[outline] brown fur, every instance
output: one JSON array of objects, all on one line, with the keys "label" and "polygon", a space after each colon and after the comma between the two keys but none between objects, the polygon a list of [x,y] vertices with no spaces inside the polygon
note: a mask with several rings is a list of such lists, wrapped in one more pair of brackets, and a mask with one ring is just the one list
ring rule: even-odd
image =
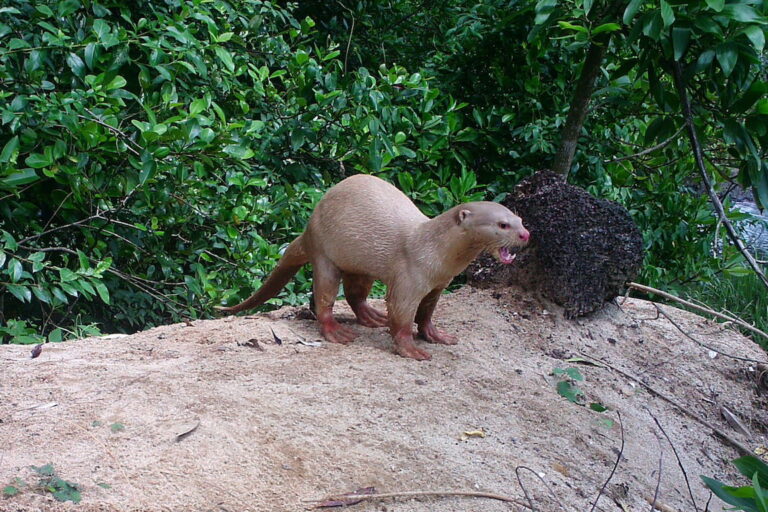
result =
[{"label": "brown fur", "polygon": [[[313,264],[315,309],[322,335],[330,342],[349,343],[357,336],[353,330],[338,323],[332,316],[332,308],[337,296],[339,282],[343,283],[346,297],[360,324],[371,327],[389,326],[398,354],[415,359],[430,359],[430,354],[414,345],[412,327],[415,321],[423,338],[433,343],[454,344],[458,339],[437,329],[432,322],[432,314],[442,291],[484,248],[499,258],[499,249],[525,245],[530,237],[520,218],[503,206],[492,202],[464,203],[432,219],[427,218],[399,189],[378,178],[362,174],[349,177],[327,191],[313,212],[305,232],[289,245],[277,266],[260,289],[241,304],[220,310],[229,313],[235,313],[258,306],[277,294],[305,263]],[[366,300],[375,279],[383,281],[387,287],[387,315],[372,308]]]}]

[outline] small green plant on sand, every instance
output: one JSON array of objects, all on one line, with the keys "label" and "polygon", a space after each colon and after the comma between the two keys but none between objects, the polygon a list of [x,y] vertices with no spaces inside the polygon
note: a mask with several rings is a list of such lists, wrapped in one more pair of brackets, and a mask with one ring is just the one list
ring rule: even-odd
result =
[{"label": "small green plant on sand", "polygon": [[[594,411],[602,413],[608,410],[606,406],[598,402],[591,402],[587,403],[585,392],[576,385],[577,382],[584,382],[584,377],[577,368],[570,367],[568,368],[555,368],[552,373],[559,379],[556,386],[558,394],[575,404],[587,407]],[[605,427],[609,428],[613,426],[613,420],[603,417],[600,421]]]},{"label": "small green plant on sand", "polygon": [[54,468],[50,463],[40,467],[32,466],[32,468],[41,478],[37,486],[44,491],[51,493],[57,501],[71,501],[78,504],[81,500],[80,488],[77,484],[64,480],[57,475]]},{"label": "small green plant on sand", "polygon": [[739,510],[749,512],[768,512],[768,465],[760,459],[754,456],[745,456],[732,461],[740,473],[751,480],[751,485],[739,487],[729,486],[717,480],[704,476],[700,476],[707,487],[725,503],[734,506],[733,510]]},{"label": "small green plant on sand", "polygon": [[3,496],[9,497],[14,496],[20,493],[23,488],[26,487],[26,483],[22,479],[18,478],[14,478],[13,483],[8,485],[4,487],[2,492]]}]

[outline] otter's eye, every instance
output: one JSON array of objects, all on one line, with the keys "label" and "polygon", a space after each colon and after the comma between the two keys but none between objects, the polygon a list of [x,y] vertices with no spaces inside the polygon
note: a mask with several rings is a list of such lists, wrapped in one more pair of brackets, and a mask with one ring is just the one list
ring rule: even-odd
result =
[{"label": "otter's eye", "polygon": [[498,224],[499,228],[503,230],[507,230],[510,229],[510,225],[508,223],[504,222],[499,222]]}]

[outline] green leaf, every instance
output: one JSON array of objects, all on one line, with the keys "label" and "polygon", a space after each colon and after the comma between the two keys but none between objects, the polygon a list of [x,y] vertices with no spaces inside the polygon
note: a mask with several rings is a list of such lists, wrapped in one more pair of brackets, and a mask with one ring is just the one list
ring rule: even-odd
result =
[{"label": "green leaf", "polygon": [[723,9],[725,4],[725,0],[706,0],[706,3],[709,8],[717,12],[721,12]]},{"label": "green leaf", "polygon": [[84,51],[85,62],[89,69],[93,69],[94,61],[97,47],[96,43],[90,42],[92,43],[88,43]]},{"label": "green leaf", "polygon": [[19,143],[19,137],[20,136],[16,135],[9,140],[5,145],[0,153],[0,163],[5,163],[15,161],[16,155],[18,153]]},{"label": "green leaf", "polygon": [[13,284],[7,284],[6,289],[19,300],[22,302],[27,303],[31,302],[32,293],[29,287]]},{"label": "green leaf", "polygon": [[574,368],[570,367],[572,368],[567,368],[565,371],[566,374],[575,381],[583,381],[584,379],[583,375],[580,372],[577,368]]},{"label": "green leaf", "polygon": [[536,13],[534,22],[536,25],[540,25],[546,22],[556,7],[557,5],[557,0],[539,0],[534,8]]},{"label": "green leaf", "polygon": [[207,103],[205,99],[195,99],[190,105],[190,116],[194,116],[204,111],[207,107]]},{"label": "green leaf", "polygon": [[664,0],[660,0],[661,10],[661,14],[663,22],[664,28],[671,26],[675,22],[675,17],[674,12],[670,4]]},{"label": "green leaf", "polygon": [[719,45],[715,48],[716,57],[726,77],[730,76],[735,66],[738,59],[738,46],[733,42],[727,42]]},{"label": "green leaf", "polygon": [[760,510],[764,511],[768,511],[768,498],[763,490],[756,473],[752,479],[752,481],[756,496],[756,500],[760,507]]},{"label": "green leaf", "polygon": [[728,504],[740,507],[741,510],[755,510],[755,503],[753,499],[744,498],[735,496],[737,488],[728,486],[719,481],[713,479],[702,475],[700,477],[706,486],[717,496],[723,501]]},{"label": "green leaf", "polygon": [[92,278],[91,282],[99,296],[102,301],[106,304],[110,305],[110,298],[108,288],[100,281]]},{"label": "green leaf", "polygon": [[141,156],[141,165],[142,163],[141,171],[139,175],[139,183],[142,185],[152,178],[157,168],[157,165],[153,155],[149,151],[143,150]]},{"label": "green leaf", "polygon": [[597,27],[592,31],[592,35],[597,35],[601,33],[608,32],[612,32],[617,31],[621,29],[620,25],[616,23],[606,23]]},{"label": "green leaf", "polygon": [[23,272],[23,268],[21,262],[16,259],[11,259],[8,267],[8,271],[10,278],[13,283],[18,282],[21,277]]},{"label": "green leaf", "polygon": [[65,283],[75,281],[78,279],[78,275],[70,270],[66,268],[59,268],[59,274],[61,281]]},{"label": "green leaf", "polygon": [[14,188],[37,181],[41,179],[35,171],[27,168],[28,169],[22,169],[13,173],[6,177],[2,178],[1,183],[9,188]]},{"label": "green leaf", "polygon": [[578,25],[575,25],[569,22],[563,21],[558,21],[558,25],[562,28],[568,30],[572,30],[583,33],[588,33],[588,29],[586,27]]},{"label": "green leaf", "polygon": [[39,286],[32,286],[31,289],[36,298],[42,302],[48,304],[52,303],[52,297],[50,293],[46,289]]},{"label": "green leaf", "polygon": [[68,65],[72,71],[75,75],[81,78],[84,76],[85,70],[85,64],[81,58],[77,54],[72,52],[67,56],[66,61]]},{"label": "green leaf", "polygon": [[589,404],[589,408],[597,412],[605,412],[609,408],[604,405],[600,403],[596,402],[593,402]]},{"label": "green leaf", "polygon": [[728,4],[722,9],[722,14],[727,16],[736,21],[744,23],[765,22],[765,20],[756,12],[754,8],[744,3],[734,3]]},{"label": "green leaf", "polygon": [[762,52],[765,46],[765,35],[762,29],[755,25],[750,25],[744,29],[744,32],[747,36],[758,53]]},{"label": "green leaf", "polygon": [[41,168],[49,166],[53,163],[51,155],[47,154],[33,153],[25,159],[25,163],[29,166],[33,168]]},{"label": "green leaf", "polygon": [[744,456],[733,460],[733,464],[738,469],[740,473],[750,479],[757,475],[760,485],[764,488],[768,487],[768,465],[757,457],[749,455],[751,456]]},{"label": "green leaf", "polygon": [[107,85],[104,89],[109,90],[119,89],[125,86],[127,83],[126,79],[119,75],[116,75]]},{"label": "green leaf", "polygon": [[61,328],[57,328],[55,329],[49,333],[48,337],[48,341],[52,343],[58,343],[62,341],[63,339],[63,332]]},{"label": "green leaf", "polygon": [[627,6],[625,10],[623,15],[622,20],[625,25],[629,25],[630,22],[634,17],[642,3],[643,0],[631,0]]},{"label": "green leaf", "polygon": [[114,433],[120,432],[125,430],[125,425],[119,422],[114,423],[110,425],[110,430]]},{"label": "green leaf", "polygon": [[93,23],[93,29],[97,36],[100,41],[104,41],[106,35],[109,34],[110,30],[109,26],[105,20],[101,19],[96,19]]},{"label": "green leaf", "polygon": [[691,30],[688,28],[672,27],[672,35],[674,56],[674,60],[679,61],[682,57],[687,49],[691,33]]},{"label": "green leaf", "polygon": [[559,381],[556,388],[559,395],[565,398],[570,402],[578,404],[581,398],[584,394],[582,390],[574,386],[568,381]]},{"label": "green leaf", "polygon": [[225,66],[230,72],[234,72],[235,66],[230,52],[224,48],[216,46],[214,50],[216,54]]},{"label": "green leaf", "polygon": [[250,149],[239,145],[234,144],[223,147],[223,152],[237,159],[245,160],[251,158],[256,154]]},{"label": "green leaf", "polygon": [[302,50],[300,50],[296,52],[295,57],[294,57],[298,65],[303,65],[307,63],[309,59],[309,55],[305,52]]},{"label": "green leaf", "polygon": [[10,485],[9,485],[3,488],[3,495],[8,496],[13,496],[17,495],[20,491],[20,489],[14,486]]},{"label": "green leaf", "polygon": [[38,5],[34,8],[41,14],[42,14],[47,17],[54,17],[54,13],[53,12],[47,5]]},{"label": "green leaf", "polygon": [[8,250],[11,251],[16,251],[18,248],[18,244],[14,238],[8,231],[2,230],[2,237]]}]

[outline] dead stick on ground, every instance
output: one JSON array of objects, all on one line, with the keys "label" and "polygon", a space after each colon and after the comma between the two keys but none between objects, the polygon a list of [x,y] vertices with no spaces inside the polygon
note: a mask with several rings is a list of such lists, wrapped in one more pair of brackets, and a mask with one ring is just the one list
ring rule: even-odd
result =
[{"label": "dead stick on ground", "polygon": [[621,439],[621,446],[615,463],[612,469],[610,474],[602,486],[590,510],[590,512],[594,511],[600,498],[603,494],[608,484],[613,477],[623,455],[625,443],[623,420],[621,419],[621,415],[619,411],[616,411],[618,418],[620,427]]},{"label": "dead stick on ground", "polygon": [[695,310],[710,314],[714,316],[734,323],[744,328],[760,335],[768,340],[768,333],[761,330],[740,319],[730,316],[696,304],[661,290],[633,282],[629,282],[627,286],[642,292],[655,294],[660,296],[680,303]]},{"label": "dead stick on ground", "polygon": [[688,476],[684,466],[679,456],[675,446],[671,439],[655,415],[647,408],[645,408],[648,413],[652,418],[670,445],[677,460],[678,465],[682,472],[685,480],[689,495],[693,504],[695,512],[699,511],[697,504],[693,495]]},{"label": "dead stick on ground", "polygon": [[452,496],[485,498],[517,504],[526,508],[530,508],[528,504],[520,500],[510,497],[492,493],[469,491],[406,491],[400,492],[356,495],[354,494],[343,494],[333,495],[320,500],[311,500],[311,502],[321,502],[329,500],[371,500],[391,498],[430,497],[441,497]]},{"label": "dead stick on ground", "polygon": [[659,304],[653,303],[658,313],[663,316],[686,337],[698,345],[704,348],[729,358],[742,361],[760,364],[762,361],[757,360],[740,356],[733,355],[706,344],[696,339],[682,328],[674,319],[663,310]]},{"label": "dead stick on ground", "polygon": [[718,436],[746,455],[753,455],[752,451],[747,447],[724,432],[691,411],[687,408],[643,381],[601,359],[580,352],[580,355],[586,359],[602,364],[620,374],[626,378],[642,386],[650,392],[673,406],[688,416],[709,429]]},{"label": "dead stick on ground", "polygon": [[552,497],[558,502],[562,510],[567,511],[569,510],[563,503],[548,483],[542,476],[532,469],[526,466],[517,466],[515,469],[516,476],[519,484],[523,491],[529,503],[532,510],[534,510],[533,504],[523,483],[520,473],[521,470],[527,470],[543,483]]},{"label": "dead stick on ground", "polygon": [[660,452],[657,472],[658,472],[656,485],[653,498],[650,504],[651,506],[651,512],[657,508],[657,502],[660,488],[663,466],[663,457],[664,453],[661,445],[661,441],[657,437],[657,441],[659,445]]}]

